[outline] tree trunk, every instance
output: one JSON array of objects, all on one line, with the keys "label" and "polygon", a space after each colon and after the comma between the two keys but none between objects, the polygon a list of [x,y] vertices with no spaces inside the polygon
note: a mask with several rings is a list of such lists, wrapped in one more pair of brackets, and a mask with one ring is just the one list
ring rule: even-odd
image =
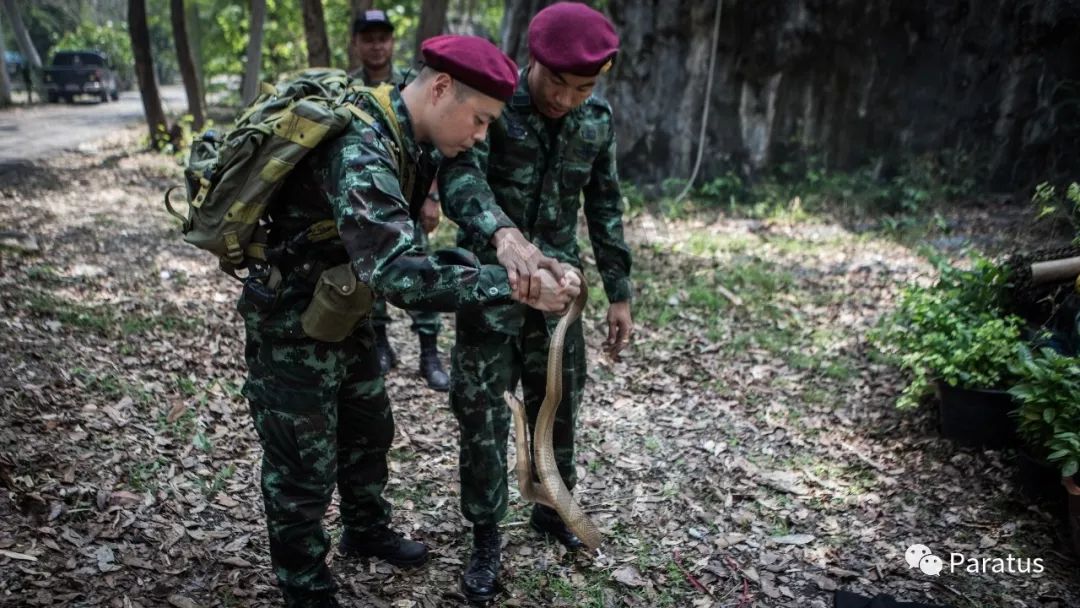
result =
[{"label": "tree trunk", "polygon": [[20,51],[33,69],[40,71],[42,68],[42,63],[39,55],[22,20],[18,7],[13,0],[3,0],[4,8],[13,30],[15,34],[15,38]]},{"label": "tree trunk", "polygon": [[243,103],[247,104],[254,100],[258,94],[260,87],[261,59],[262,55],[263,28],[266,14],[266,0],[251,0],[251,15],[250,30],[242,95]]},{"label": "tree trunk", "polygon": [[441,34],[445,31],[447,18],[447,11],[449,0],[423,0],[416,35],[416,40],[414,50],[414,59],[421,58],[420,47],[424,40]]},{"label": "tree trunk", "polygon": [[202,41],[202,35],[198,10],[198,2],[187,2],[185,6],[185,20],[188,31],[188,40],[190,44],[194,66],[199,84],[199,89],[202,94],[201,98],[205,105],[205,99],[206,83],[203,68]]},{"label": "tree trunk", "polygon": [[351,0],[352,16],[348,29],[349,34],[348,49],[348,58],[349,64],[347,69],[351,72],[357,70],[361,65],[360,59],[351,43],[352,29],[352,25],[363,12],[372,8],[373,0]]},{"label": "tree trunk", "polygon": [[195,131],[201,131],[205,121],[204,101],[199,81],[196,72],[186,28],[186,23],[184,7],[184,0],[170,0],[171,15],[173,34],[179,68],[184,86],[188,103],[188,111],[192,116],[192,126]]},{"label": "tree trunk", "polygon": [[[0,107],[5,107],[12,104],[11,88],[11,84],[9,80],[6,59],[6,49],[4,43],[3,36],[0,34]],[[3,28],[0,28],[1,33]]]},{"label": "tree trunk", "polygon": [[302,0],[303,21],[307,46],[309,67],[330,67],[330,52],[327,39],[326,28],[322,4],[322,0]]},{"label": "tree trunk", "polygon": [[[749,175],[767,172],[783,163],[816,161],[835,169],[879,164],[887,177],[915,155],[936,155],[944,173],[961,158],[980,171],[973,179],[1006,191],[1024,188],[1035,180],[1080,176],[1080,87],[1075,86],[1080,60],[1080,16],[1075,0],[1048,0],[1036,3],[989,0],[973,3],[801,0],[797,2],[758,2],[723,0],[723,5],[699,185],[734,171]],[[621,48],[613,68],[601,81],[603,94],[614,108],[621,172],[625,179],[644,184],[688,178],[698,149],[716,0],[609,0],[605,5],[620,36]],[[504,49],[522,59],[527,23],[539,0],[507,0]]]},{"label": "tree trunk", "polygon": [[12,26],[17,44],[25,60],[28,64],[23,75],[25,82],[28,103],[33,103],[33,92],[34,84],[42,72],[42,63],[39,55],[22,20],[18,7],[13,0],[3,0],[3,7]]},{"label": "tree trunk", "polygon": [[519,65],[524,65],[528,58],[527,36],[528,26],[533,16],[541,9],[555,3],[556,0],[507,0],[502,23],[502,48],[510,58],[515,60]]},{"label": "tree trunk", "polygon": [[128,22],[137,78],[143,103],[144,111],[149,127],[151,145],[156,149],[160,149],[170,141],[170,135],[159,92],[153,64],[147,18],[145,0],[128,0]]}]

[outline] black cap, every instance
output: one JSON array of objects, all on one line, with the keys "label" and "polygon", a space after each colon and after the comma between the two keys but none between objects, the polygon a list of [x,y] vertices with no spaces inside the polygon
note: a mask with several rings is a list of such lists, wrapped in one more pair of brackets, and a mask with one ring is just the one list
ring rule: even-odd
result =
[{"label": "black cap", "polygon": [[364,11],[354,22],[353,27],[353,33],[356,34],[376,28],[383,28],[392,32],[394,28],[385,11],[376,9]]}]

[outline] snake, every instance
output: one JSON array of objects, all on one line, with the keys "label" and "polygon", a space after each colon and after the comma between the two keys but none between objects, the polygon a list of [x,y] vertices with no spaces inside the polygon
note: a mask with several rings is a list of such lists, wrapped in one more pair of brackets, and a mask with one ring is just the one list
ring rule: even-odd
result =
[{"label": "snake", "polygon": [[[580,292],[558,323],[552,335],[549,346],[546,380],[546,394],[538,413],[533,433],[533,449],[530,453],[525,409],[522,401],[509,391],[504,393],[504,398],[513,415],[517,457],[515,468],[520,494],[524,500],[546,506],[555,510],[570,530],[593,552],[603,540],[600,531],[576,501],[562,479],[555,459],[553,445],[553,432],[556,412],[562,400],[563,388],[562,378],[565,337],[569,326],[580,318],[588,297],[587,287],[582,279]],[[539,480],[535,479],[532,472],[534,463]]]}]

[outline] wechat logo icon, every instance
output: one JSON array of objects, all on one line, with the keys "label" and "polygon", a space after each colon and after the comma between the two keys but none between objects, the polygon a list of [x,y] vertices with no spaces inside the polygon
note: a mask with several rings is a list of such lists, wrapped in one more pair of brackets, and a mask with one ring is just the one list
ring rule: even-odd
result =
[{"label": "wechat logo icon", "polygon": [[943,562],[940,557],[933,555],[932,551],[925,545],[919,544],[914,544],[909,547],[905,553],[905,558],[910,568],[917,568],[924,574],[931,576],[938,576],[943,568]]}]

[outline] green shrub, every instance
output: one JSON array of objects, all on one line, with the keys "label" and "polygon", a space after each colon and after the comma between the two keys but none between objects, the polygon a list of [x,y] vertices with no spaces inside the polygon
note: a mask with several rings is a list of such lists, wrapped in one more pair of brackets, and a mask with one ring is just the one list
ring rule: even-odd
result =
[{"label": "green shrub", "polygon": [[1021,438],[1039,454],[1060,467],[1063,476],[1073,476],[1080,468],[1080,358],[1060,354],[1049,348],[1043,348],[1034,352],[1025,346],[1020,346],[1010,370],[1019,379],[1009,391],[1020,404],[1018,411],[1018,428]]},{"label": "green shrub", "polygon": [[932,388],[933,381],[940,380],[952,386],[987,389],[1008,387],[1013,377],[1009,367],[1020,340],[1023,322],[1019,317],[1003,314],[1001,307],[1007,275],[1004,269],[981,257],[975,257],[972,268],[967,270],[954,267],[939,259],[935,261],[941,276],[932,287],[912,286],[903,291],[897,309],[884,317],[870,337],[881,352],[911,374],[912,380],[901,393],[897,406],[902,408],[915,406]]}]

